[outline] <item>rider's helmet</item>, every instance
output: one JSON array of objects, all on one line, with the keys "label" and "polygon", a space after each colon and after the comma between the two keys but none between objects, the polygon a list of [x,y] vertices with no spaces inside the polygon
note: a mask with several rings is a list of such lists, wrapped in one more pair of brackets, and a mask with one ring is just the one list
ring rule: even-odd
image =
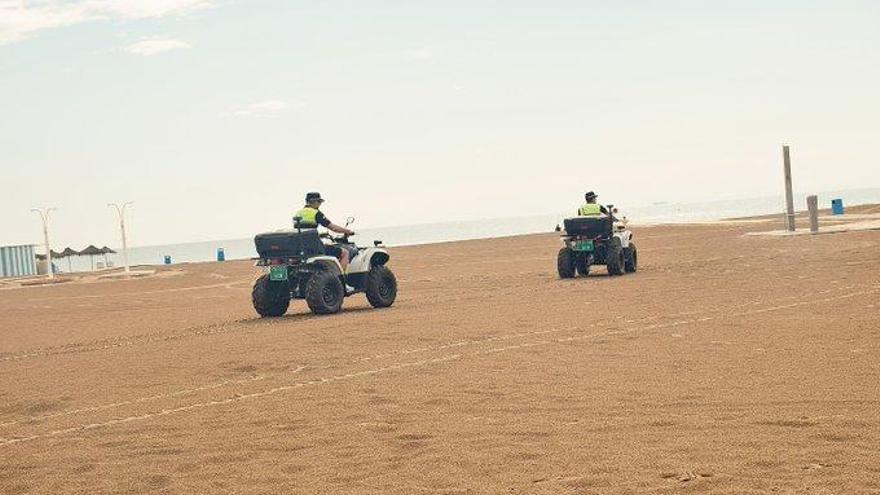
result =
[{"label": "rider's helmet", "polygon": [[589,202],[596,200],[598,196],[594,191],[590,191],[585,194],[585,199],[588,203]]}]

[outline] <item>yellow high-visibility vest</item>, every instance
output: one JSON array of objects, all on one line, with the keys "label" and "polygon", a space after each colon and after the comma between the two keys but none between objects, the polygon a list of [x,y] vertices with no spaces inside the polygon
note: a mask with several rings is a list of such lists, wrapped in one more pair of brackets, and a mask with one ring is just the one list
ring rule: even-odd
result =
[{"label": "yellow high-visibility vest", "polygon": [[581,207],[578,211],[579,216],[598,216],[602,214],[601,210],[600,205],[593,203],[587,203]]},{"label": "yellow high-visibility vest", "polygon": [[320,210],[310,207],[304,207],[295,214],[295,218],[299,217],[300,219],[296,226],[300,228],[318,228],[317,215]]}]

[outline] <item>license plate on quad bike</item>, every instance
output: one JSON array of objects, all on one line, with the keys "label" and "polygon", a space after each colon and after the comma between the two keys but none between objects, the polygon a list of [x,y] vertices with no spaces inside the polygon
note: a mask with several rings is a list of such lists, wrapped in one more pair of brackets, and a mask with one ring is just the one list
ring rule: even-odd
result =
[{"label": "license plate on quad bike", "polygon": [[271,281],[288,281],[288,272],[286,266],[271,266],[269,272],[269,277]]},{"label": "license plate on quad bike", "polygon": [[586,252],[590,252],[594,251],[594,245],[592,240],[585,241],[579,241],[574,244],[574,250],[579,251]]}]

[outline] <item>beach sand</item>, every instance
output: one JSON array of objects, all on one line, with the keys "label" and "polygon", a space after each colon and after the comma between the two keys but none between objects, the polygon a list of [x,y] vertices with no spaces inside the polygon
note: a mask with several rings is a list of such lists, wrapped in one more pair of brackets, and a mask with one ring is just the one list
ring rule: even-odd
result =
[{"label": "beach sand", "polygon": [[548,234],[392,249],[392,265],[401,285],[395,307],[373,311],[361,295],[347,300],[343,314],[314,318],[299,301],[285,318],[258,320],[250,306],[251,263],[246,261],[184,265],[161,269],[156,276],[134,280],[98,280],[0,291],[0,493],[390,493],[623,494],[878,493],[880,483],[880,231],[781,238],[745,236],[746,231],[779,229],[777,224],[665,226],[636,229],[641,271],[612,279],[598,266],[588,279],[559,280],[555,272],[558,236]]}]

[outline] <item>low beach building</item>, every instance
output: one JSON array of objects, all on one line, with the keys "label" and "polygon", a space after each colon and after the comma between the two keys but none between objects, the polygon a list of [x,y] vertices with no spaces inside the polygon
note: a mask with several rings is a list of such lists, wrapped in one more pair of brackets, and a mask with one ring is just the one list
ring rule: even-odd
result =
[{"label": "low beach building", "polygon": [[16,246],[0,246],[0,278],[24,277],[37,275],[36,256],[35,250],[33,245],[18,245]]}]

